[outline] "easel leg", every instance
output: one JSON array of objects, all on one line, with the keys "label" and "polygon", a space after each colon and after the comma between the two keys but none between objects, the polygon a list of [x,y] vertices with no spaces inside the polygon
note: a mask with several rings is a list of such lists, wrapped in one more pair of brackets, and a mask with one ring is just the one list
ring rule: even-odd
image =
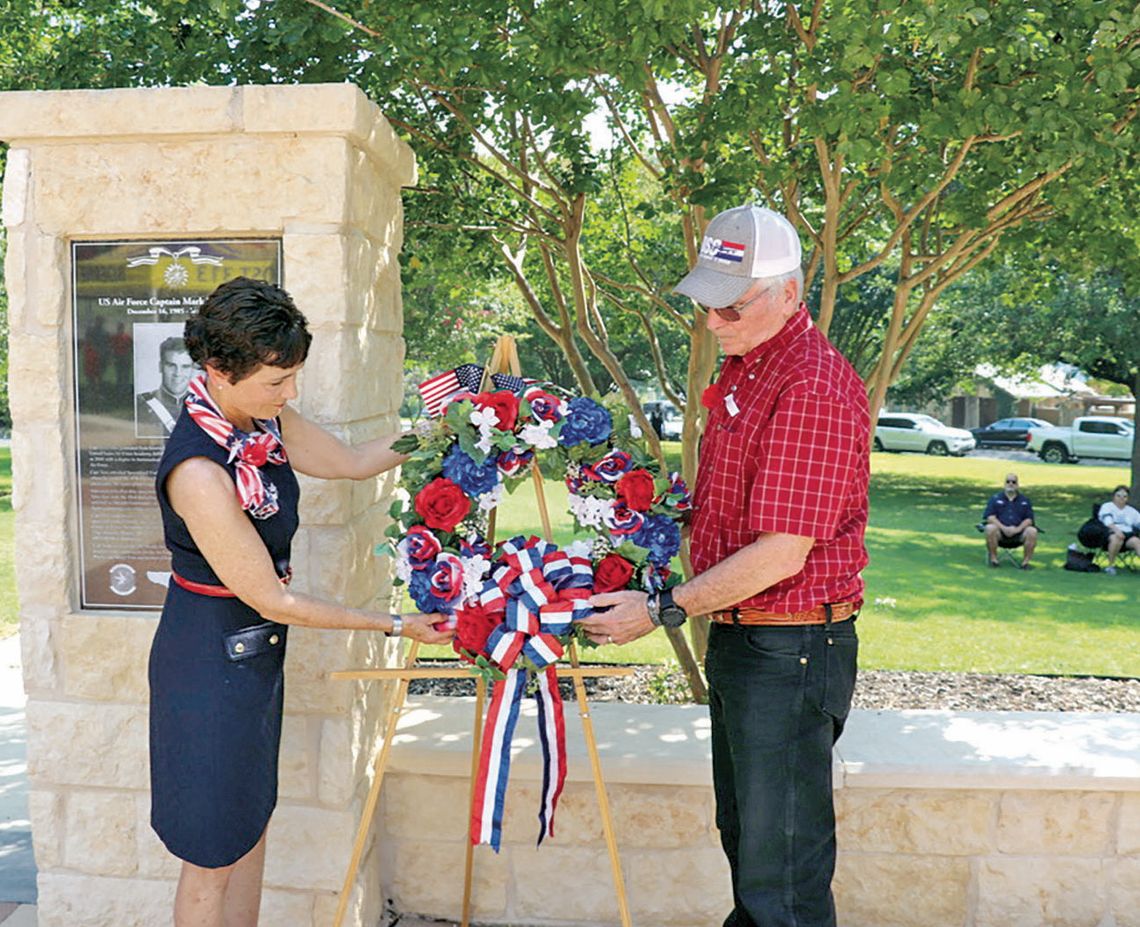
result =
[{"label": "easel leg", "polygon": [[[369,829],[373,820],[390,751],[411,680],[405,678],[400,680],[396,696],[389,713],[388,723],[382,747],[373,765],[373,782],[364,806],[350,862],[341,891],[333,927],[342,927],[351,891],[356,879]],[[414,664],[420,644],[414,640],[410,647],[404,664],[406,669]]]},{"label": "easel leg", "polygon": [[[590,760],[598,805],[601,813],[604,835],[609,855],[622,927],[630,927],[631,923],[624,882],[614,829],[595,738],[583,678],[577,675],[573,679],[584,736]],[[572,639],[568,647],[572,666],[577,668],[579,664],[576,644]]]},{"label": "easel leg", "polygon": [[468,830],[466,844],[464,890],[461,927],[468,927],[469,923],[473,877],[473,860],[474,844],[470,837],[470,824],[476,801],[476,788],[481,750],[483,715],[486,692],[486,683],[482,676],[476,679],[476,694],[469,790],[469,799]]}]

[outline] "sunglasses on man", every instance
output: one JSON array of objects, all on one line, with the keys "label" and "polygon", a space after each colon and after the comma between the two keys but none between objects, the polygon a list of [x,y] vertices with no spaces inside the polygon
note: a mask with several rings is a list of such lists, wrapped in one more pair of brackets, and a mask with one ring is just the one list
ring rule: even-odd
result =
[{"label": "sunglasses on man", "polygon": [[718,317],[727,322],[734,322],[739,321],[742,315],[740,310],[756,300],[770,292],[770,289],[765,289],[751,296],[746,296],[737,302],[725,307],[709,307],[702,304],[702,308],[707,312],[715,312]]}]

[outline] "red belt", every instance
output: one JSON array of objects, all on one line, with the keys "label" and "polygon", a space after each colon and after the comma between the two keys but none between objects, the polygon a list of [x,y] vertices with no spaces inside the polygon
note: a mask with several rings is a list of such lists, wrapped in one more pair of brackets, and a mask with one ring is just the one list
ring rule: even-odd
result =
[{"label": "red belt", "polygon": [[[713,622],[725,624],[756,625],[798,625],[825,624],[828,619],[826,606],[821,605],[810,609],[792,613],[771,612],[749,607],[713,612],[709,617]],[[830,605],[831,621],[836,622],[845,620],[856,614],[861,606],[862,602],[845,602]]]},{"label": "red belt", "polygon": [[[171,577],[176,584],[189,591],[206,596],[217,597],[236,597],[236,594],[223,585],[216,585],[200,583],[189,580],[172,571]],[[291,581],[292,571],[289,567],[285,576],[278,578],[283,585],[287,585]]]}]

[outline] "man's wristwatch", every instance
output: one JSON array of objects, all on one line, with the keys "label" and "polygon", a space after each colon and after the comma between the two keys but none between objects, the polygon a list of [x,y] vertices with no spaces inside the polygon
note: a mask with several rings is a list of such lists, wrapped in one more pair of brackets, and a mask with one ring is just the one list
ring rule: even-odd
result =
[{"label": "man's wristwatch", "polygon": [[686,621],[687,613],[683,607],[673,601],[672,590],[667,589],[649,596],[647,603],[647,608],[651,622],[656,626],[663,626],[669,628],[679,627]]}]

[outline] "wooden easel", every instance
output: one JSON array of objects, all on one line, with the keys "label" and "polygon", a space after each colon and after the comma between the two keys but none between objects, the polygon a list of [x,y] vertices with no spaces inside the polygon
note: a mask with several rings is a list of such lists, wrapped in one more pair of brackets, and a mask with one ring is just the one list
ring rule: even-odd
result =
[{"label": "wooden easel", "polygon": [[[374,818],[386,767],[399,720],[405,706],[410,680],[429,678],[471,678],[466,668],[419,667],[415,665],[420,645],[418,641],[412,641],[403,666],[393,668],[341,671],[330,674],[335,680],[399,680],[396,696],[389,711],[384,739],[373,764],[373,781],[364,805],[350,861],[341,890],[333,927],[342,927],[351,891],[358,873],[369,829]],[[634,671],[628,667],[581,668],[575,640],[571,639],[568,649],[571,666],[556,666],[558,677],[572,679],[588,753],[611,866],[622,927],[632,927],[612,819],[590,714],[584,682],[585,677],[629,675]],[[484,678],[477,677],[474,713],[468,812],[473,808],[481,745],[486,689]],[[491,373],[506,373],[521,376],[516,344],[511,336],[501,336],[496,343],[490,364],[484,371],[482,389],[486,389]],[[474,845],[468,837],[466,844],[464,888],[461,926],[469,927],[471,901]],[[544,493],[542,476],[536,460],[532,467],[536,499],[545,539],[552,543],[552,530]],[[488,541],[494,543],[496,513],[493,509],[489,516]]]}]

